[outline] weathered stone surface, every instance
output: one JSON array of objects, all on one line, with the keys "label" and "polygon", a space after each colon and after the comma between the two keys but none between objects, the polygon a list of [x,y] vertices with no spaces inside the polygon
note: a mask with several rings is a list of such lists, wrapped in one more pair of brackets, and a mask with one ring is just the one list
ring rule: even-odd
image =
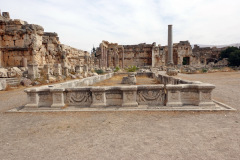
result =
[{"label": "weathered stone surface", "polygon": [[127,77],[123,77],[122,82],[120,83],[125,84],[135,85],[136,83],[136,73],[134,72],[130,73],[129,73]]},{"label": "weathered stone surface", "polygon": [[94,71],[93,76],[97,76],[99,75],[95,72]]},{"label": "weathered stone surface", "polygon": [[33,83],[32,82],[31,80],[27,78],[23,78],[20,83],[21,85],[25,86],[29,86]]},{"label": "weathered stone surface", "polygon": [[7,86],[6,80],[4,79],[0,79],[0,91],[5,90]]},{"label": "weathered stone surface", "polygon": [[[77,65],[84,66],[84,65],[88,66],[93,65],[93,61],[92,61],[88,52],[71,47],[60,43],[57,33],[53,32],[44,32],[44,28],[42,26],[33,24],[28,24],[27,22],[17,19],[14,20],[5,18],[9,16],[4,17],[0,15],[1,24],[0,35],[0,58],[0,67],[15,67],[17,66],[26,67],[30,64],[37,64],[39,68],[47,64],[54,66],[54,64],[63,64],[63,67],[68,66],[69,68],[73,68]],[[60,69],[56,74],[61,75]],[[1,53],[4,52],[4,54]]]},{"label": "weathered stone surface", "polygon": [[7,78],[8,77],[7,73],[7,69],[3,68],[0,68],[0,78]]},{"label": "weathered stone surface", "polygon": [[178,74],[178,70],[177,70],[174,68],[167,68],[166,74],[170,76],[176,76]]}]

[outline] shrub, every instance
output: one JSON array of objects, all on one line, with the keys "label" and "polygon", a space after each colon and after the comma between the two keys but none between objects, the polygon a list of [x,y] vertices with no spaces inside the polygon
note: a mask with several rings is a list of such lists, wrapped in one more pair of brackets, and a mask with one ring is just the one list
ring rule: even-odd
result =
[{"label": "shrub", "polygon": [[127,71],[130,72],[136,72],[139,68],[135,66],[131,66],[127,68]]},{"label": "shrub", "polygon": [[220,55],[220,59],[227,58],[229,58],[230,54],[238,50],[238,48],[236,47],[228,47],[228,48],[222,51]]},{"label": "shrub", "polygon": [[205,68],[203,68],[202,71],[202,73],[206,73],[208,70]]},{"label": "shrub", "polygon": [[118,72],[120,69],[121,68],[117,67],[114,69],[114,72]]},{"label": "shrub", "polygon": [[103,74],[105,72],[101,69],[98,69],[94,71],[98,74]]},{"label": "shrub", "polygon": [[231,53],[230,54],[228,59],[230,67],[231,66],[240,66],[240,50],[237,50]]}]

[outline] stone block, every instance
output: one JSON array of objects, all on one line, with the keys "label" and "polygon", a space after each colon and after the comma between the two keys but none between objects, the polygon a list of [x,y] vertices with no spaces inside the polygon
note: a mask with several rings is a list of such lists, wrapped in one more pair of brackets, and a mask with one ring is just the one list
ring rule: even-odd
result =
[{"label": "stone block", "polygon": [[38,65],[36,64],[28,64],[28,78],[31,79],[35,79],[39,77],[38,70]]},{"label": "stone block", "polygon": [[166,106],[171,107],[181,107],[183,105],[181,99],[181,93],[182,85],[174,85],[168,84],[170,85],[166,85],[167,95],[167,101]]},{"label": "stone block", "polygon": [[5,90],[7,86],[6,79],[0,79],[0,91]]},{"label": "stone block", "polygon": [[144,85],[138,86],[137,95],[137,102],[139,105],[156,106],[162,106],[164,105],[165,97],[164,89],[164,85],[160,84],[161,85]]},{"label": "stone block", "polygon": [[215,87],[214,85],[208,84],[201,84],[198,86],[199,90],[199,98],[200,100],[198,105],[201,106],[213,106],[215,105],[212,100],[212,91]]},{"label": "stone block", "polygon": [[136,83],[136,76],[135,78],[136,73],[134,72],[130,73],[129,73],[127,77],[123,77],[121,84],[122,82],[122,84],[126,84],[135,85]]},{"label": "stone block", "polygon": [[137,100],[136,102],[137,94],[137,86],[125,86],[121,87],[121,89],[123,93],[123,100],[122,107],[137,107],[138,105]]},{"label": "stone block", "polygon": [[25,108],[38,108],[39,104],[39,99],[38,90],[35,88],[31,88],[33,89],[26,89],[23,91],[27,93],[28,101],[26,105],[25,104]]},{"label": "stone block", "polygon": [[7,73],[7,69],[3,68],[0,68],[0,78],[7,78],[8,77]]},{"label": "stone block", "polygon": [[89,107],[92,103],[92,93],[90,91],[90,87],[83,87],[79,88],[67,88],[66,91],[65,95],[66,99],[66,100],[65,104],[70,106],[81,107]]},{"label": "stone block", "polygon": [[105,89],[106,91],[105,87],[93,87],[92,89],[91,87],[92,97],[92,102],[91,107],[106,107],[106,96]]},{"label": "stone block", "polygon": [[22,40],[15,40],[15,45],[13,46],[18,47],[24,47],[24,40],[20,39]]},{"label": "stone block", "polygon": [[60,88],[53,88],[55,89],[50,89],[51,94],[52,92],[52,97],[53,101],[51,107],[52,108],[60,108],[65,106],[64,99],[64,95],[63,93],[64,89]]}]

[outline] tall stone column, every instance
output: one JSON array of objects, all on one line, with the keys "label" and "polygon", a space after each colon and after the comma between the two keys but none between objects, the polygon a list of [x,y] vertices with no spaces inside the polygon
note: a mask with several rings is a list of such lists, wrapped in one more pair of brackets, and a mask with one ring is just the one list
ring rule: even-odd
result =
[{"label": "tall stone column", "polygon": [[123,46],[122,53],[122,68],[124,68],[124,48]]},{"label": "tall stone column", "polygon": [[168,66],[172,66],[173,64],[173,52],[172,37],[172,25],[168,25]]}]

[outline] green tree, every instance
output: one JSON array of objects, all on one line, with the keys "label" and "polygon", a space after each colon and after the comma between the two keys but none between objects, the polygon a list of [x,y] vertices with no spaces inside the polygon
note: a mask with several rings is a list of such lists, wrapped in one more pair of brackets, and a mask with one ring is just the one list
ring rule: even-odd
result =
[{"label": "green tree", "polygon": [[229,58],[230,54],[234,52],[235,51],[240,50],[236,47],[228,47],[228,48],[222,51],[220,55],[220,59],[227,58]]},{"label": "green tree", "polygon": [[233,51],[235,52],[230,53],[228,60],[230,66],[240,66],[240,50],[239,49],[237,50]]}]

